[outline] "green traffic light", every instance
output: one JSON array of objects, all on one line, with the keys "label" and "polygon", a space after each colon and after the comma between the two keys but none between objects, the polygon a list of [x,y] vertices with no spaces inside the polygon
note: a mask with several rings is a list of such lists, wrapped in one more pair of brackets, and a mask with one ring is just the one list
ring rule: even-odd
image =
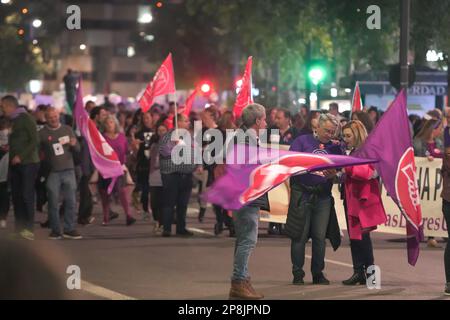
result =
[{"label": "green traffic light", "polygon": [[308,75],[310,79],[314,85],[318,85],[325,77],[326,74],[324,69],[321,67],[314,67],[309,71]]}]

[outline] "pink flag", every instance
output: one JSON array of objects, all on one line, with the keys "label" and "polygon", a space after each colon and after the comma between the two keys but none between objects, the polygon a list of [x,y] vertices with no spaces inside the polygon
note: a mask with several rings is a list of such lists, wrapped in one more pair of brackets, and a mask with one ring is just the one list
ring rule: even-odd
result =
[{"label": "pink flag", "polygon": [[359,86],[359,82],[356,82],[354,93],[352,101],[352,112],[362,111],[363,109],[362,101],[361,96],[360,88]]},{"label": "pink flag", "polygon": [[[227,155],[225,174],[216,180],[204,195],[204,199],[208,202],[219,205],[226,209],[233,210],[237,210],[250,203],[285,181],[294,175],[322,170],[332,168],[343,167],[376,162],[376,160],[353,158],[355,157],[323,154],[313,154],[279,150],[265,149],[261,147],[251,146],[246,145],[242,146],[235,145],[233,149]],[[246,163],[240,164],[236,163],[235,158],[238,153],[248,154]],[[250,160],[254,156],[259,162]]]},{"label": "pink flag", "polygon": [[186,101],[185,106],[184,114],[189,117],[189,113],[191,112],[193,103],[197,94],[197,87],[192,94],[188,97]]},{"label": "pink flag", "polygon": [[86,139],[92,161],[101,176],[106,179],[112,178],[113,179],[108,188],[108,193],[111,193],[115,183],[116,179],[124,174],[124,171],[116,153],[98,130],[94,121],[90,119],[88,114],[83,106],[82,89],[82,83],[80,78],[75,104],[74,113],[76,124],[80,131],[82,136]]},{"label": "pink flag", "polygon": [[139,103],[143,112],[147,112],[152,105],[155,97],[167,94],[176,92],[175,85],[174,71],[173,70],[172,56],[170,53],[159,69],[156,73],[152,81],[148,85],[142,97],[140,98]]},{"label": "pink flag", "polygon": [[252,59],[251,55],[248,59],[243,78],[242,79],[242,85],[238,94],[233,110],[236,119],[240,117],[244,108],[249,104],[253,103],[252,88]]},{"label": "pink flag", "polygon": [[407,234],[408,261],[411,265],[415,265],[419,256],[419,248],[420,242],[423,236],[423,228],[422,215],[420,201],[420,195],[417,183],[415,159],[412,139],[410,133],[407,109],[407,99],[405,90],[401,90],[397,96],[364,143],[353,155],[356,157],[377,159],[380,161],[374,165],[382,180],[387,192],[400,209],[407,222],[406,228]]}]

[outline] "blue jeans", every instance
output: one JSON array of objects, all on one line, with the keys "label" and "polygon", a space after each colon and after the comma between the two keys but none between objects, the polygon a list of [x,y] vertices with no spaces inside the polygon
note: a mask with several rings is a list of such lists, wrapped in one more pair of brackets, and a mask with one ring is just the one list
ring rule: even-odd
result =
[{"label": "blue jeans", "polygon": [[291,247],[292,272],[294,276],[304,277],[305,275],[303,268],[305,260],[305,246],[311,236],[312,242],[312,255],[311,270],[313,276],[320,276],[325,266],[326,233],[329,221],[331,206],[331,196],[321,196],[309,205],[301,204],[304,205],[305,215],[306,220],[305,224],[305,228],[301,239],[292,240]]},{"label": "blue jeans", "polygon": [[24,229],[33,230],[34,225],[35,205],[35,182],[40,163],[34,163],[32,164],[22,164],[11,166],[11,188],[15,219],[15,231],[19,232]]},{"label": "blue jeans", "polygon": [[249,258],[257,242],[258,233],[259,213],[260,209],[256,207],[246,206],[237,211],[233,211],[233,215],[236,238],[233,269],[232,280],[243,280],[248,278],[248,264]]},{"label": "blue jeans", "polygon": [[75,174],[74,170],[64,170],[66,171],[55,172],[51,172],[47,180],[48,204],[48,210],[51,228],[54,233],[61,233],[60,225],[59,208],[60,192],[62,192],[64,205],[64,232],[69,232],[75,230],[76,208],[76,192],[77,190]]},{"label": "blue jeans", "polygon": [[179,233],[183,233],[186,229],[186,217],[187,209],[192,190],[193,181],[192,180],[192,174],[171,173],[173,174],[161,174],[163,185],[162,213],[163,215],[162,220],[165,232],[171,232],[171,229],[173,218],[174,207],[176,206],[177,221],[176,232]]}]

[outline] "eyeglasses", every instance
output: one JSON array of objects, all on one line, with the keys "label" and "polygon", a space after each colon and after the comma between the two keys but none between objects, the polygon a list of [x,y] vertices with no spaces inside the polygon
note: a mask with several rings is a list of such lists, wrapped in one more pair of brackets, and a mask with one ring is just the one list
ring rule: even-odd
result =
[{"label": "eyeglasses", "polygon": [[332,129],[322,128],[324,131],[330,135],[334,135],[336,132],[336,128]]}]

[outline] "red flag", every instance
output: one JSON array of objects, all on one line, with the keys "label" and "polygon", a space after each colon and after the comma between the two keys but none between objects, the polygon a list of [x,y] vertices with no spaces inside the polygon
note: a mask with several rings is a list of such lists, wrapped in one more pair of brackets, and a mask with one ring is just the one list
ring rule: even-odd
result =
[{"label": "red flag", "polygon": [[108,193],[111,193],[117,179],[124,174],[123,168],[116,153],[104,138],[97,128],[93,120],[90,119],[88,113],[83,107],[82,90],[82,83],[80,78],[77,93],[74,111],[74,117],[81,134],[86,140],[92,162],[99,173],[104,179],[113,178],[108,188]]},{"label": "red flag", "polygon": [[170,53],[159,69],[156,73],[153,79],[149,84],[146,89],[142,97],[140,98],[139,103],[143,112],[147,112],[149,110],[153,103],[154,98],[158,96],[176,92],[175,85],[175,81],[173,69],[172,56]]},{"label": "red flag", "polygon": [[196,88],[192,94],[188,97],[185,103],[185,107],[184,114],[187,116],[189,116],[190,112],[191,112],[192,106],[198,91],[197,88]]},{"label": "red flag", "polygon": [[363,109],[360,90],[359,86],[359,82],[356,82],[352,103],[352,112],[362,111]]},{"label": "red flag", "polygon": [[253,103],[252,90],[252,59],[251,55],[248,59],[246,67],[242,81],[242,85],[238,94],[233,110],[236,119],[239,118],[244,108],[249,104]]}]

